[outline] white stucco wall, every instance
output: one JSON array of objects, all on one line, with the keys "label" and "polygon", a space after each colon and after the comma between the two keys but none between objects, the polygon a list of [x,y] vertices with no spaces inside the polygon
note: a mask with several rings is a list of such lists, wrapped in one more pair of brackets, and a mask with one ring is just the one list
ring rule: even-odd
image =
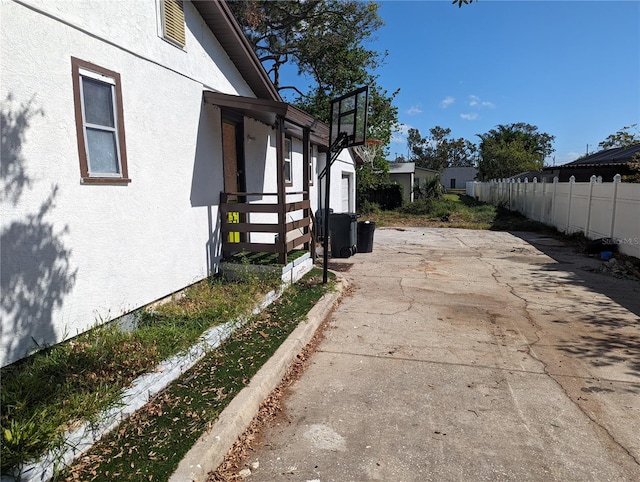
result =
[{"label": "white stucco wall", "polygon": [[412,202],[414,199],[413,193],[414,177],[414,173],[396,173],[390,172],[389,175],[391,181],[400,184],[402,188],[402,193],[404,202]]},{"label": "white stucco wall", "polygon": [[443,170],[440,177],[441,183],[445,189],[451,189],[451,180],[456,179],[456,189],[465,189],[467,182],[475,180],[478,170],[474,167],[451,167]]},{"label": "white stucco wall", "polygon": [[[254,95],[190,3],[185,3],[187,45],[184,51],[159,38],[157,1],[22,1],[1,3],[1,86],[3,126],[2,167],[4,189],[1,204],[2,247],[1,360],[3,366],[23,356],[33,347],[32,338],[39,344],[51,344],[162,297],[203,278],[216,263],[219,192],[223,189],[219,110],[202,102],[203,88],[250,96]],[[128,170],[132,182],[128,185],[81,185],[75,123],[71,68],[72,56],[121,74]]]},{"label": "white stucco wall", "polygon": [[[247,192],[262,193],[277,193],[277,162],[276,139],[277,131],[273,128],[251,118],[245,118],[245,131],[252,133],[245,139],[245,153]],[[302,200],[304,188],[303,144],[301,139],[292,137],[292,185],[286,187],[287,197],[288,202]],[[317,201],[317,164],[318,149],[316,145],[312,145],[313,181],[309,188],[311,209],[315,212]],[[251,222],[259,223],[276,224],[279,218],[276,213],[254,213],[249,215]],[[271,233],[251,233],[250,242],[270,244],[274,242],[275,235]],[[248,201],[258,203],[277,203],[277,196],[252,196]],[[302,211],[288,213],[288,221],[301,219],[303,215]],[[290,239],[302,235],[302,229],[288,235]]]},{"label": "white stucco wall", "polygon": [[[343,149],[332,165],[330,188],[330,209],[333,209],[335,213],[348,212],[355,212],[356,185],[355,168],[355,163],[348,149]],[[315,212],[324,208],[325,184],[325,178],[314,184],[318,192],[314,198],[318,204],[311,204]],[[349,206],[348,210],[343,209],[342,188],[341,180],[343,176],[349,176],[350,180]],[[326,163],[326,156],[322,153],[318,160],[318,164],[317,173],[322,172]]]}]

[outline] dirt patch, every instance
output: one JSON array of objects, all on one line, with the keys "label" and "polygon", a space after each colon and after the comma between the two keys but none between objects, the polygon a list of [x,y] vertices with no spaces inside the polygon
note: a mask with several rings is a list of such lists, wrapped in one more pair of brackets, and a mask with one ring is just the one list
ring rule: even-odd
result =
[{"label": "dirt patch", "polygon": [[340,272],[348,272],[353,267],[354,263],[345,263],[333,262],[329,262],[328,264],[328,268],[333,271]]}]

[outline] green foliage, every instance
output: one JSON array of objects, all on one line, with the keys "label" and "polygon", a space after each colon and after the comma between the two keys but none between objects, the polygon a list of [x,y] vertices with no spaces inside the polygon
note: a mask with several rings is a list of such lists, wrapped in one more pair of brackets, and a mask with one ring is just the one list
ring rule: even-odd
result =
[{"label": "green foliage", "polygon": [[[279,91],[294,90],[293,103],[319,120],[329,124],[330,101],[363,85],[369,85],[368,136],[382,141],[385,146],[389,143],[394,129],[398,123],[397,108],[391,104],[399,91],[389,93],[377,84],[375,72],[384,62],[387,53],[369,49],[365,45],[375,31],[384,24],[378,14],[377,2],[350,0],[252,0],[229,2],[231,8]],[[311,81],[311,85],[282,85],[280,81],[280,68],[285,64],[294,64],[298,68],[300,82]]]},{"label": "green foliage", "polygon": [[370,200],[365,199],[359,209],[359,213],[367,215],[372,214],[377,214],[381,212],[382,211],[380,207],[377,203],[373,202],[368,201]]},{"label": "green foliage", "polygon": [[421,199],[405,205],[398,209],[391,211],[384,211],[367,215],[364,219],[376,222],[378,226],[392,227],[397,226],[429,226],[474,229],[479,229],[543,232],[553,234],[555,230],[538,222],[529,219],[516,212],[477,201],[472,197],[455,194],[445,194],[439,199]]},{"label": "green foliage", "polygon": [[419,131],[413,128],[409,128],[407,141],[410,154],[410,160],[420,167],[441,171],[445,168],[450,167],[458,167],[475,166],[477,159],[477,149],[475,145],[469,141],[463,138],[453,139],[449,138],[452,129],[437,126],[430,129],[430,137],[422,137]]},{"label": "green foliage", "polygon": [[383,23],[377,12],[379,6],[374,2],[361,2],[353,0],[288,0],[282,1],[260,0],[243,0],[228,3],[233,12],[279,90],[292,88],[300,93],[300,87],[280,85],[279,69],[286,63],[292,63],[297,66],[299,73],[312,78],[319,90],[325,92],[336,88],[340,90],[364,84],[368,72],[377,68],[384,56],[373,50],[366,49],[363,44]]},{"label": "green foliage", "polygon": [[[614,134],[609,135],[605,140],[599,143],[599,147],[602,149],[607,149],[621,147],[628,147],[635,144],[640,143],[640,133],[635,133],[638,132],[637,124],[632,124],[632,125],[623,127],[623,128]],[[630,132],[633,130],[637,132]]]},{"label": "green foliage", "polygon": [[366,202],[376,204],[383,210],[387,210],[394,209],[402,205],[403,199],[402,190],[402,186],[395,183],[388,182],[378,184],[375,188],[365,189],[358,189],[357,194],[357,208],[359,209]]},{"label": "green foliage", "polygon": [[399,212],[407,214],[416,215],[430,215],[432,212],[434,204],[433,199],[426,198],[422,198],[415,201],[406,204],[399,208]]},{"label": "green foliage", "polygon": [[481,139],[480,148],[480,158],[478,165],[480,179],[485,180],[505,178],[529,170],[539,170],[543,169],[545,158],[554,151],[552,144],[555,137],[548,134],[538,132],[538,127],[525,123],[516,123],[507,125],[500,125],[484,134],[478,135]]},{"label": "green foliage", "polygon": [[200,362],[113,431],[104,437],[82,458],[63,475],[74,480],[167,480],[183,457],[205,430],[209,428],[222,411],[272,355],[323,295],[333,289],[334,283],[322,284],[322,270],[314,269],[299,282],[288,287],[282,297],[235,332],[217,349],[211,352]]},{"label": "green foliage", "polygon": [[439,176],[429,179],[424,180],[422,184],[416,184],[413,189],[414,195],[414,199],[418,200],[423,199],[437,199],[441,198],[444,193],[444,190],[440,180]]},{"label": "green foliage", "polygon": [[260,294],[271,290],[280,280],[252,277],[240,281],[226,282],[216,278],[207,279],[188,288],[182,296],[172,302],[137,312],[137,329],[131,332],[122,331],[115,323],[99,326],[66,342],[58,344],[2,369],[0,420],[2,437],[1,467],[3,474],[20,463],[37,458],[48,449],[61,444],[61,435],[70,425],[83,420],[92,420],[97,414],[117,401],[123,388],[127,386],[137,377],[151,370],[161,361],[193,345],[205,330],[217,324],[232,320],[252,309]]},{"label": "green foliage", "polygon": [[622,182],[633,183],[640,183],[640,154],[636,153],[631,161],[628,166],[630,173],[622,176]]}]

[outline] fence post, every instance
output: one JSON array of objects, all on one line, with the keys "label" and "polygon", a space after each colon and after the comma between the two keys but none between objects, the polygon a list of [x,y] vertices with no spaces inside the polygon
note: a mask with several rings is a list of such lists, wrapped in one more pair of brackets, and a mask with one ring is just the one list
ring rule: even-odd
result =
[{"label": "fence post", "polygon": [[585,226],[585,237],[589,238],[590,224],[590,217],[591,213],[592,201],[593,185],[597,182],[597,178],[594,174],[590,178],[590,186],[587,207],[587,212]]},{"label": "fence post", "polygon": [[575,176],[572,175],[569,180],[569,191],[568,204],[567,221],[566,226],[565,233],[570,234],[569,231],[571,216],[571,205],[572,197],[573,185],[575,182]]},{"label": "fence post", "polygon": [[558,176],[554,176],[553,181],[552,203],[551,210],[551,220],[553,225],[557,227],[556,218],[556,193],[557,187],[559,180]]},{"label": "fence post", "polygon": [[534,217],[536,216],[535,212],[536,202],[536,198],[538,194],[537,191],[537,177],[533,177],[533,191],[532,196],[533,200],[532,209],[532,217],[534,220],[541,221],[540,217],[538,218]]},{"label": "fence post", "polygon": [[621,181],[621,174],[616,174],[613,179],[613,187],[612,208],[611,221],[610,236],[613,240],[614,234],[615,220],[616,212],[617,196],[618,186]]}]

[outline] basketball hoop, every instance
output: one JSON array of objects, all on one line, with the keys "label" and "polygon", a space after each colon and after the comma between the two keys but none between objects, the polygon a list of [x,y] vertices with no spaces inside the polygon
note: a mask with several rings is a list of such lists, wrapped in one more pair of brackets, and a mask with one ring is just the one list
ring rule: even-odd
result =
[{"label": "basketball hoop", "polygon": [[355,146],[352,148],[356,154],[366,163],[370,163],[374,173],[377,172],[383,172],[380,170],[374,170],[374,162],[378,152],[382,149],[383,141],[376,139],[367,139],[363,145]]}]

